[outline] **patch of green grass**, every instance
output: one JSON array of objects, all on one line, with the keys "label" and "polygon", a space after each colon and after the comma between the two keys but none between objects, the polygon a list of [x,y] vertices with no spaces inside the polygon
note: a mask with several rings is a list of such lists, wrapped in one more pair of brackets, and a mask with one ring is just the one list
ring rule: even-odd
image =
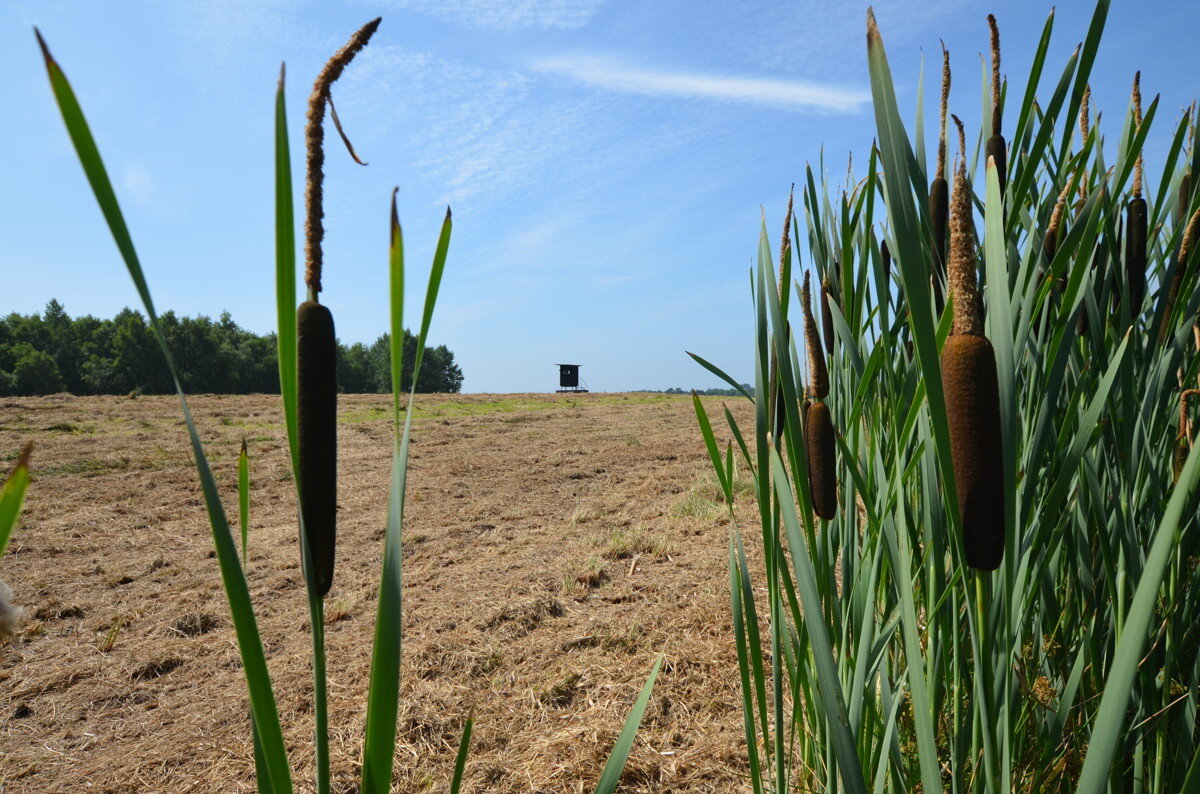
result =
[{"label": "patch of green grass", "polygon": [[610,559],[627,559],[639,554],[658,556],[667,556],[673,549],[673,545],[665,535],[648,531],[642,527],[632,529],[618,529],[606,538],[600,538],[596,541],[602,548],[601,556]]},{"label": "patch of green grass", "polygon": [[562,588],[565,593],[571,595],[584,593],[603,584],[608,578],[606,566],[603,560],[596,556],[591,556],[584,560],[576,563],[568,567],[563,577]]},{"label": "patch of green grass", "polygon": [[670,516],[674,518],[692,518],[704,520],[709,520],[717,516],[720,510],[720,504],[698,493],[694,492],[674,503],[670,510]]}]

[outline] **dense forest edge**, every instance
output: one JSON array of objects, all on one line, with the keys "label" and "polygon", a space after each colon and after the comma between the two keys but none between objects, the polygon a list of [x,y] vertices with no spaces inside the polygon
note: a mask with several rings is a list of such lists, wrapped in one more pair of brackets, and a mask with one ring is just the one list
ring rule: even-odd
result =
[{"label": "dense forest edge", "polygon": [[[153,333],[142,313],[126,308],[109,320],[88,315],[72,318],[58,301],[52,299],[41,314],[10,314],[0,319],[0,396],[31,396],[67,392],[75,395],[172,393],[174,388]],[[214,320],[204,316],[182,318],[169,310],[160,319],[186,391],[193,393],[279,393],[276,334],[258,335],[237,325],[227,311]],[[340,391],[351,393],[391,393],[390,334],[383,334],[373,343],[338,344],[338,379]],[[460,392],[464,376],[447,346],[426,347],[417,392]],[[405,329],[403,389],[411,389],[417,337]]]}]

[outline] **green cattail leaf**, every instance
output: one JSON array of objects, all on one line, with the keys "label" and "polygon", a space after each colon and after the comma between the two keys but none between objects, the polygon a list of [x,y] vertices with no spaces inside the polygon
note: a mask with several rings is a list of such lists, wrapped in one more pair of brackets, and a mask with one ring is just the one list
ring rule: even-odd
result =
[{"label": "green cattail leaf", "polygon": [[[763,788],[759,742],[755,722],[755,715],[760,720],[762,735],[766,736],[768,716],[767,712],[764,671],[759,666],[751,671],[751,648],[762,648],[748,639],[748,628],[757,626],[756,622],[749,620],[748,616],[753,613],[753,592],[748,576],[739,564],[739,552],[741,548],[740,534],[736,528],[731,531],[729,565],[733,633],[741,686],[743,722],[751,776],[752,791],[756,794],[762,794]],[[755,693],[759,695],[757,700],[753,699]]]},{"label": "green cattail leaf", "polygon": [[16,525],[30,480],[29,459],[32,445],[28,444],[22,451],[17,462],[0,492],[0,558],[4,553]]},{"label": "green cattail leaf", "polygon": [[[1052,8],[1044,25],[1035,54],[1017,118],[1017,122],[1012,140],[1015,148],[1019,151],[1018,144],[1024,139],[1034,120],[1033,111],[1033,104],[1036,98],[1036,92],[1040,83],[1055,18],[1055,12]],[[1013,166],[1018,166],[1014,161]]]},{"label": "green cattail leaf", "polygon": [[[448,208],[430,274],[408,401],[402,429],[399,425],[399,411],[394,412],[394,433],[391,482],[372,656],[363,756],[361,791],[383,794],[391,790],[399,696],[402,637],[402,536],[413,409],[424,349],[448,252],[452,226]],[[399,221],[393,211],[389,256],[391,311],[391,360],[393,364],[393,388],[399,390],[403,340],[404,263]],[[399,403],[394,393],[393,405]]]},{"label": "green cattail leaf", "polygon": [[41,46],[51,87],[73,145],[110,231],[143,303],[153,331],[169,367],[184,416],[199,476],[225,591],[230,608],[251,700],[255,723],[259,728],[263,751],[275,793],[288,794],[293,791],[287,755],[275,700],[247,584],[219,494],[150,294],[146,280],[102,159],[75,95],[65,76],[38,33],[38,41]]},{"label": "green cattail leaf", "polygon": [[827,628],[824,622],[822,603],[817,590],[817,578],[807,543],[801,537],[800,524],[795,508],[796,502],[782,459],[776,451],[771,450],[771,475],[774,490],[777,494],[799,595],[817,677],[817,685],[825,715],[825,722],[844,789],[849,794],[865,794],[866,787],[846,712],[845,701]]},{"label": "green cattail leaf", "polygon": [[243,440],[238,459],[237,474],[239,505],[239,516],[241,533],[243,566],[245,568],[248,562],[249,499],[249,473],[248,452],[245,440]]},{"label": "green cattail leaf", "polygon": [[754,397],[739,383],[721,369],[710,363],[701,357],[691,352],[687,352],[688,355],[703,367],[727,383],[740,394],[753,402]]},{"label": "green cattail leaf", "polygon": [[277,345],[281,401],[282,399],[294,483],[299,483],[298,423],[297,405],[296,250],[291,168],[287,126],[283,67],[281,73],[275,101],[275,208]]},{"label": "green cattail leaf", "polygon": [[732,485],[731,481],[727,478],[725,468],[722,463],[720,452],[706,411],[697,393],[693,389],[692,394],[694,408],[705,444],[728,506],[732,509],[733,500]]},{"label": "green cattail leaf", "polygon": [[595,794],[611,794],[616,790],[638,730],[663,660],[661,655],[656,662],[633,707],[615,744],[595,790]]},{"label": "green cattail leaf", "polygon": [[[901,233],[895,235],[892,253],[898,263],[904,290],[910,309],[908,318],[928,400],[939,467],[947,487],[946,501],[954,500],[949,434],[931,306],[925,257],[920,242],[913,234]],[[909,145],[897,108],[893,82],[884,47],[873,14],[869,14],[867,35],[868,59],[879,144],[884,169],[889,227],[895,230],[919,229],[911,186],[915,175],[907,171]],[[913,715],[922,785],[927,794],[942,790],[942,786],[923,656],[916,636],[915,607],[905,604],[905,636]]]},{"label": "green cattail leaf", "polygon": [[455,766],[450,788],[450,794],[458,794],[462,784],[466,761],[468,757],[471,737],[473,732],[474,718],[470,716],[466,721],[456,756]]}]

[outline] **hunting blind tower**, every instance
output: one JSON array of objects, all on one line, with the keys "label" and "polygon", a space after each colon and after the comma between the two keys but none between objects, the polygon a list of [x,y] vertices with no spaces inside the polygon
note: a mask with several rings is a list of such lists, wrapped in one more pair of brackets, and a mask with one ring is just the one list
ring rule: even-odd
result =
[{"label": "hunting blind tower", "polygon": [[579,364],[558,364],[560,371],[560,381],[558,393],[566,393],[587,392],[586,384],[582,385],[579,376]]}]

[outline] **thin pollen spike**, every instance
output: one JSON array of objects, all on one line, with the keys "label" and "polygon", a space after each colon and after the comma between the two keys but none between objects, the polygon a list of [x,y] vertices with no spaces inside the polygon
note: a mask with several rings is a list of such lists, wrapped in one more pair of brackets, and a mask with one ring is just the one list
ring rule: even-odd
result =
[{"label": "thin pollen spike", "polygon": [[[1135,127],[1134,128],[1134,135],[1140,131],[1143,119],[1142,112],[1142,101],[1140,87],[1140,71],[1136,71],[1134,78],[1131,97],[1133,106]],[[1140,150],[1135,165],[1135,171],[1132,188],[1134,198],[1142,198],[1144,174],[1143,156]]]},{"label": "thin pollen spike", "polygon": [[323,262],[322,244],[324,235],[323,218],[324,115],[332,84],[337,80],[350,62],[366,45],[379,26],[382,18],[376,18],[355,32],[346,44],[331,57],[316,78],[313,91],[309,98],[305,133],[306,149],[306,185],[305,189],[306,211],[305,219],[306,257],[305,283],[313,298],[321,291],[321,274]]},{"label": "thin pollen spike", "polygon": [[943,59],[939,130],[939,143],[937,157],[937,165],[935,178],[945,179],[947,141],[946,143],[948,101],[951,84],[950,55],[943,42],[942,47]]},{"label": "thin pollen spike", "polygon": [[989,14],[987,18],[990,32],[991,66],[992,135],[1000,135],[1002,128],[1001,88],[1000,68],[1001,56],[999,32],[997,22],[993,14]]}]

